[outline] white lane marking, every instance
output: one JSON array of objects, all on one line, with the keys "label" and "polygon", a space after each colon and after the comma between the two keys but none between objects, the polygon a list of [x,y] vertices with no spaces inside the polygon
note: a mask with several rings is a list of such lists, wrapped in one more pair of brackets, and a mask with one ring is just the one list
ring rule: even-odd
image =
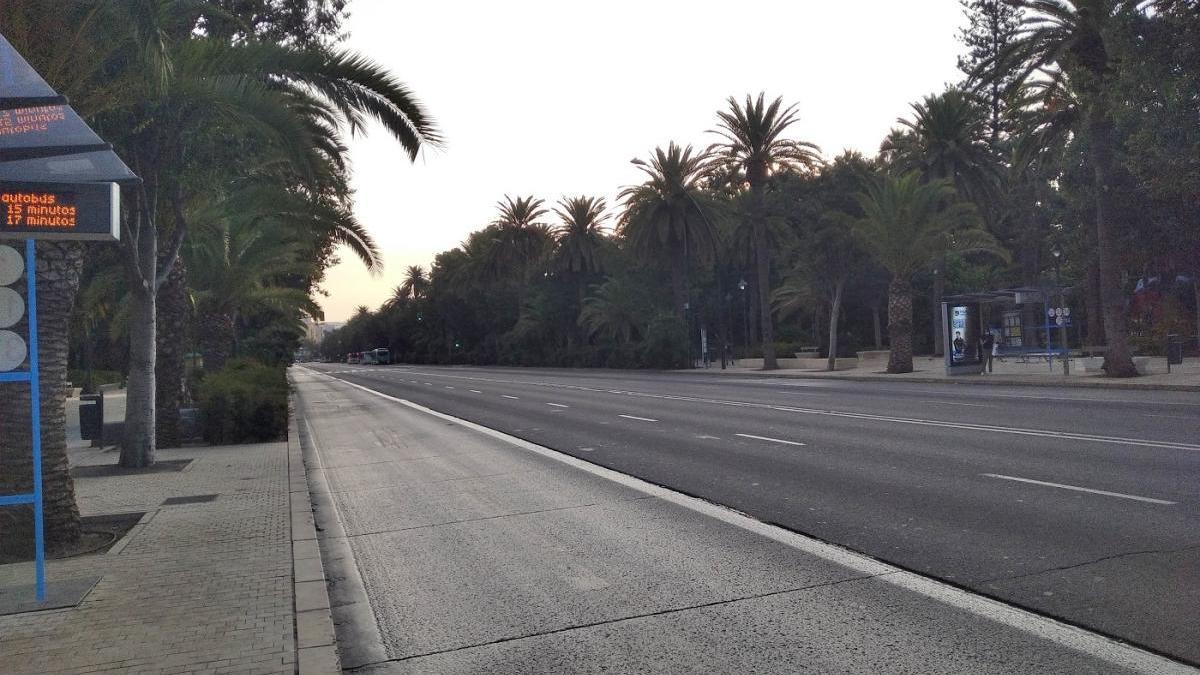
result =
[{"label": "white lane marking", "polygon": [[483,392],[479,390],[470,389],[469,391],[473,393],[482,394]]},{"label": "white lane marking", "polygon": [[635,420],[641,421],[652,422],[658,422],[657,419],[642,417],[624,414],[618,414],[618,417]]},{"label": "white lane marking", "polygon": [[569,408],[569,406],[567,405],[556,403],[547,402],[546,405],[559,408]]},{"label": "white lane marking", "polygon": [[[600,392],[655,399],[684,401],[726,406],[756,408],[798,413],[893,423],[1029,436],[1075,440],[1089,442],[1178,450],[1200,451],[1200,444],[1109,436],[1103,436],[1070,432],[956,422],[823,409],[802,408],[750,402],[641,392],[626,390],[610,390],[574,385],[547,382],[507,380],[457,375],[432,374],[440,377],[505,384],[529,385],[578,391]],[[432,373],[417,373],[428,376]]]},{"label": "white lane marking", "polygon": [[697,439],[708,440],[720,440],[720,437],[704,434],[699,434],[695,436]]},{"label": "white lane marking", "polygon": [[1194,421],[1198,418],[1194,416],[1168,415],[1158,414],[1144,414],[1145,417],[1160,418],[1181,419],[1186,420],[1190,420]]},{"label": "white lane marking", "polygon": [[1177,502],[1102,490],[1043,481],[1019,477],[988,473],[982,474],[982,476],[999,479],[1013,481],[1094,494],[1163,505],[1175,505]]},{"label": "white lane marking", "polygon": [[433,386],[431,382],[424,382],[425,385]]},{"label": "white lane marking", "polygon": [[447,389],[455,389],[455,387],[447,385],[444,387]]},{"label": "white lane marking", "polygon": [[990,407],[985,404],[954,402],[931,400],[921,400],[920,403],[926,403],[944,405],[951,405],[975,407]]},{"label": "white lane marking", "polygon": [[515,400],[519,400],[519,397],[508,395],[502,395],[503,398],[511,399]]},{"label": "white lane marking", "polygon": [[969,613],[1094,657],[1117,667],[1148,674],[1196,674],[1194,669],[1166,658],[1095,633],[994,600],[942,582],[912,573],[859,553],[775,526],[769,525],[726,507],[680,493],[598,465],[450,415],[343,380],[336,381],[503,441],[512,445],[675,504],[868,576],[879,582],[902,588]]},{"label": "white lane marking", "polygon": [[805,443],[756,435],[739,433],[735,433],[736,436],[753,439],[778,443],[799,446],[805,446]]}]

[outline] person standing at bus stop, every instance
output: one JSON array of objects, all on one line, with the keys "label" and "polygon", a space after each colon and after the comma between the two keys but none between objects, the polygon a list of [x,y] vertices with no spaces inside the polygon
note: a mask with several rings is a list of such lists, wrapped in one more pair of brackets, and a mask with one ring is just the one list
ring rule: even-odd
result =
[{"label": "person standing at bus stop", "polygon": [[993,364],[995,341],[995,337],[991,331],[985,331],[980,338],[980,343],[979,356],[982,362],[981,372],[985,372],[989,373],[993,372]]}]

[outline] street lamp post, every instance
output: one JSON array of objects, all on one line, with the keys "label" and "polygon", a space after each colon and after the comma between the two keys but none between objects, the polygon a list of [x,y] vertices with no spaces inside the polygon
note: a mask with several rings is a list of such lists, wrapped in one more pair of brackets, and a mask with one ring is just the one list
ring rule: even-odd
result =
[{"label": "street lamp post", "polygon": [[1067,322],[1069,317],[1066,314],[1064,297],[1060,279],[1060,261],[1062,254],[1060,247],[1056,243],[1051,250],[1055,263],[1055,285],[1058,297],[1058,304],[1059,308],[1063,309],[1064,315],[1059,317],[1062,333],[1061,337],[1063,369],[1063,375],[1069,375],[1069,352]]},{"label": "street lamp post", "polygon": [[743,298],[744,335],[744,344],[743,348],[744,358],[748,358],[750,342],[750,334],[748,308],[748,301],[746,291],[747,287],[747,283],[743,277],[737,284]]}]

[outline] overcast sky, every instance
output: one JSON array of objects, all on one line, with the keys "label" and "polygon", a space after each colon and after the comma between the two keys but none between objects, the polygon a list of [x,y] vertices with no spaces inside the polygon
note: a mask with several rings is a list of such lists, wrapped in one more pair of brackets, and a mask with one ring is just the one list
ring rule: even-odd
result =
[{"label": "overcast sky", "polygon": [[640,172],[628,162],[671,140],[705,147],[715,139],[707,133],[728,96],[762,92],[799,103],[800,121],[793,127],[796,137],[819,144],[827,158],[849,148],[872,155],[898,116],[907,116],[910,103],[957,80],[958,30],[964,21],[958,0],[796,0],[723,2],[650,0],[457,2],[414,3],[391,0],[352,0],[346,46],[386,66],[415,92],[441,126],[448,145],[409,164],[400,146],[376,128],[350,142],[357,213],[383,250],[385,269],[374,277],[348,252],[341,252],[342,263],[329,270],[320,302],[329,321],[345,321],[359,304],[375,308],[388,297],[409,264],[429,265],[436,253],[452,248],[495,216],[495,203],[505,195],[532,194],[552,202],[564,195],[600,195],[612,202],[621,186],[639,181]]}]

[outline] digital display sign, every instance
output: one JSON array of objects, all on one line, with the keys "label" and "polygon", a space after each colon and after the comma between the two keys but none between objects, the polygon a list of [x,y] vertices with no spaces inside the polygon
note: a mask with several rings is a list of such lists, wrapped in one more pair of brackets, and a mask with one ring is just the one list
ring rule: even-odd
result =
[{"label": "digital display sign", "polygon": [[0,238],[15,238],[116,241],[118,237],[119,209],[119,190],[115,183],[44,184],[34,183],[0,182]]}]

